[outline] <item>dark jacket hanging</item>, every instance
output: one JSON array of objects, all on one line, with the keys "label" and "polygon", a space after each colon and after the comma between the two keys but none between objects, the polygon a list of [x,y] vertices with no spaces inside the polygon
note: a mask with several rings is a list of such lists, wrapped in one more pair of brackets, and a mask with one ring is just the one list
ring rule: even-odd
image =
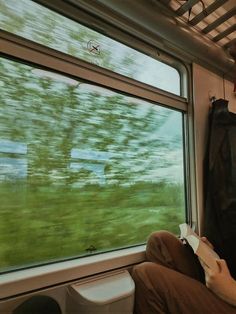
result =
[{"label": "dark jacket hanging", "polygon": [[209,117],[209,133],[204,173],[204,196],[205,202],[204,233],[213,244],[220,257],[226,260],[232,275],[236,280],[236,114],[228,111],[228,101],[220,99],[214,102]]}]

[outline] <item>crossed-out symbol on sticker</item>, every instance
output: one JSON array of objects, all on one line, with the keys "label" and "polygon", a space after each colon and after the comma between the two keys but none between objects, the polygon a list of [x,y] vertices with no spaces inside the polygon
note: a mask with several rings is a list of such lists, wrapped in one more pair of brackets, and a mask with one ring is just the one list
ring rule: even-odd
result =
[{"label": "crossed-out symbol on sticker", "polygon": [[94,54],[99,55],[100,53],[100,44],[97,42],[93,40],[89,40],[87,44],[87,48],[91,54]]}]

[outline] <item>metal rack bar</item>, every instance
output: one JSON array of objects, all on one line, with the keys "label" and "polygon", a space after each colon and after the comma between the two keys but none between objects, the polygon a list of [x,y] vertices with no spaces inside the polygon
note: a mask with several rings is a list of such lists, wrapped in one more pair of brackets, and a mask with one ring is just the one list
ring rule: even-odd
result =
[{"label": "metal rack bar", "polygon": [[236,15],[236,7],[233,8],[219,18],[214,21],[214,22],[210,24],[201,31],[205,34],[206,34],[213,30],[218,26],[224,22],[229,19],[233,16]]},{"label": "metal rack bar", "polygon": [[190,1],[186,1],[180,8],[176,10],[176,14],[181,15],[182,15],[188,11],[190,9],[197,3],[200,1],[198,0],[188,0]]},{"label": "metal rack bar", "polygon": [[236,30],[236,25],[232,25],[232,26],[228,28],[224,31],[219,34],[213,38],[211,39],[215,42],[216,42],[220,40],[230,34],[234,31]]},{"label": "metal rack bar", "polygon": [[192,26],[197,24],[207,16],[209,15],[220,7],[229,0],[217,0],[210,5],[207,8],[197,15],[191,20],[189,22]]}]

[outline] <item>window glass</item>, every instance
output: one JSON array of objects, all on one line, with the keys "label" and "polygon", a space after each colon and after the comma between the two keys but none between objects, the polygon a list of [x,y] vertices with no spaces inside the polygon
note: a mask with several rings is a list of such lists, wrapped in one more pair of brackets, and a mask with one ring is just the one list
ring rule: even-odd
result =
[{"label": "window glass", "polygon": [[0,62],[1,93],[0,122],[0,270],[4,270],[77,256],[81,256],[139,244],[145,242],[150,232],[160,229],[165,229],[177,233],[179,223],[184,222],[184,190],[182,113],[98,87],[2,58]]},{"label": "window glass", "polygon": [[0,28],[52,48],[116,72],[139,81],[159,88],[175,94],[180,95],[180,76],[176,69],[154,59],[146,55],[128,47],[112,39],[92,30],[29,0],[22,0],[18,1],[12,0],[0,0]]}]

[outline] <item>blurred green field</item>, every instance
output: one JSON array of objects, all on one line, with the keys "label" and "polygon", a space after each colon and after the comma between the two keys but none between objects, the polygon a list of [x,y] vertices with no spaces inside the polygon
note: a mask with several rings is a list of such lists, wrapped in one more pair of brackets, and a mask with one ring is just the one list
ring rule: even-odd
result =
[{"label": "blurred green field", "polygon": [[[4,270],[66,258],[87,255],[142,243],[146,241],[148,235],[154,230],[166,229],[178,234],[178,224],[184,221],[184,212],[183,187],[178,185],[138,183],[128,187],[117,186],[105,187],[91,185],[78,189],[74,189],[38,187],[31,188],[23,185],[17,187],[9,184],[1,184],[0,189],[1,205],[0,238],[0,269]],[[12,191],[11,198],[7,197],[10,187]],[[93,252],[88,251],[91,246],[95,248]]]}]

